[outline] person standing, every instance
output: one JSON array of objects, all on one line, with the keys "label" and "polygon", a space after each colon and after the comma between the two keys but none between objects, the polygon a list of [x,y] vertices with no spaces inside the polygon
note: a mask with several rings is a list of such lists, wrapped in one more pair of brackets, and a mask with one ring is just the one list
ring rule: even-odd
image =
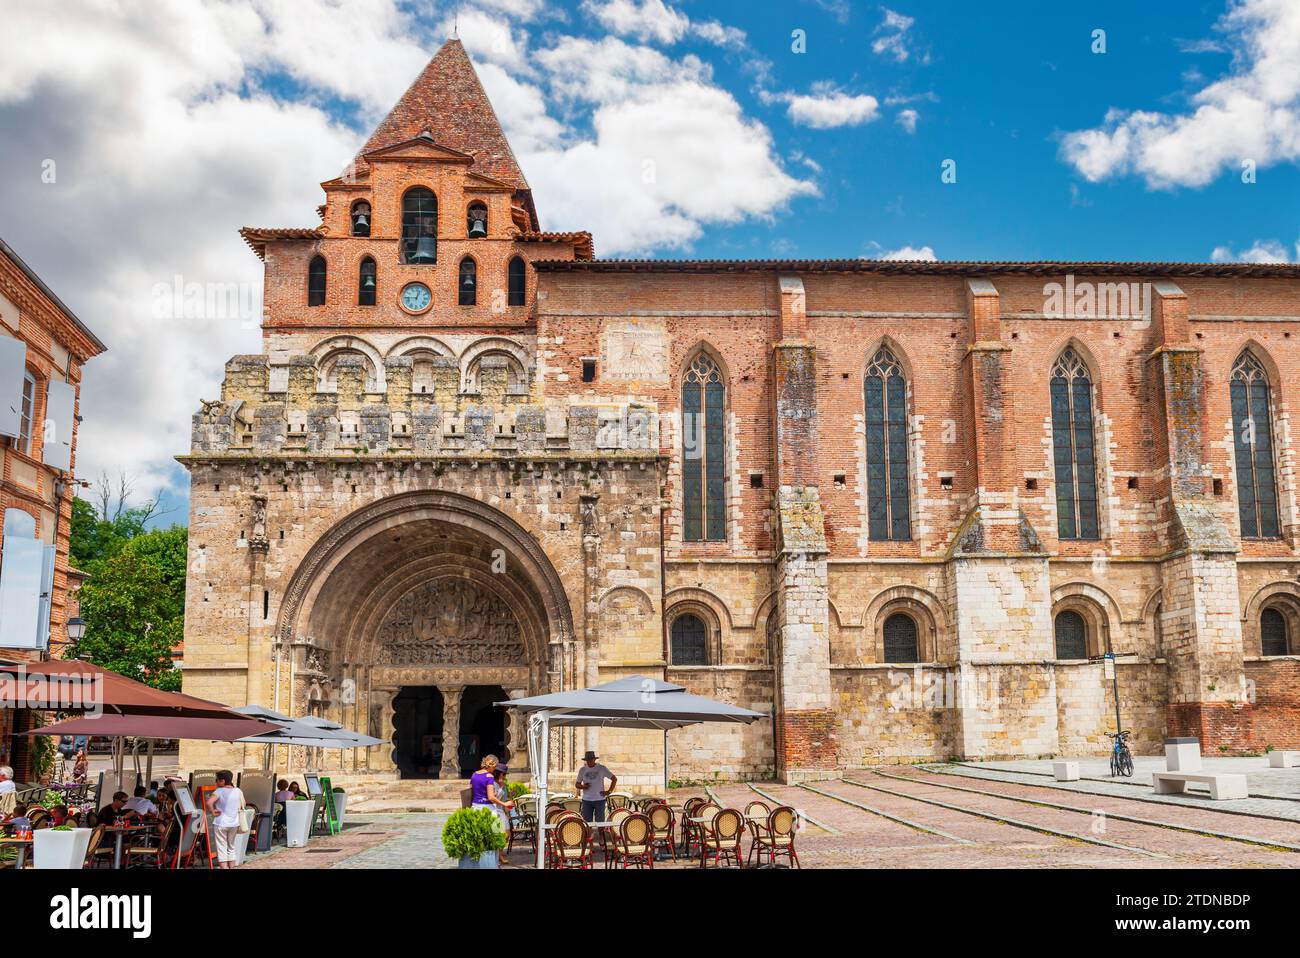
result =
[{"label": "person standing", "polygon": [[[595,752],[587,751],[584,756],[584,765],[579,768],[576,783],[576,787],[582,795],[582,814],[585,822],[606,821],[606,799],[617,785],[617,778],[609,769],[598,762]],[[608,789],[603,784],[609,779]]]},{"label": "person standing", "polygon": [[0,818],[13,813],[16,807],[16,786],[13,780],[13,769],[8,766],[0,766]]},{"label": "person standing", "polygon": [[[471,807],[490,808],[502,822],[507,835],[509,828],[509,811],[513,806],[504,790],[499,791],[496,784],[496,771],[499,761],[495,755],[488,755],[483,760],[482,766],[471,778]],[[504,852],[500,858],[501,864],[509,864]]]},{"label": "person standing", "polygon": [[208,811],[214,815],[211,830],[220,869],[234,869],[237,856],[237,841],[247,840],[247,836],[239,833],[240,813],[246,804],[242,791],[233,785],[233,772],[221,769],[216,775],[218,787],[208,800]]},{"label": "person standing", "polygon": [[73,782],[76,784],[83,784],[86,782],[88,773],[88,757],[84,747],[77,751],[74,762],[73,775]]}]

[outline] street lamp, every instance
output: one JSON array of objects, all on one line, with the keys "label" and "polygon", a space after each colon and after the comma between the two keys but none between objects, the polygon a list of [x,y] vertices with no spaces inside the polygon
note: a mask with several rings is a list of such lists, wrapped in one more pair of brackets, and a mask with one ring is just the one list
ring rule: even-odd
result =
[{"label": "street lamp", "polygon": [[66,631],[69,639],[74,643],[78,642],[84,637],[86,630],[86,625],[84,620],[79,615],[68,619],[66,626]]}]

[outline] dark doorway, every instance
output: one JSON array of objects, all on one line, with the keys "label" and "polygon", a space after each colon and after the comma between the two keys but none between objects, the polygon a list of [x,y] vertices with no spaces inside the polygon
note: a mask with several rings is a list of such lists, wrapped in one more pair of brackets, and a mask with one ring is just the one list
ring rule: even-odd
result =
[{"label": "dark doorway", "polygon": [[402,779],[426,779],[439,777],[442,749],[443,709],[443,696],[435,686],[422,687],[403,687],[393,701],[394,713],[394,758]]},{"label": "dark doorway", "polygon": [[460,764],[462,777],[467,777],[479,768],[483,757],[489,754],[495,755],[504,763],[508,763],[506,747],[507,711],[493,703],[509,698],[501,687],[489,686],[471,686],[466,688],[462,696],[460,738]]}]

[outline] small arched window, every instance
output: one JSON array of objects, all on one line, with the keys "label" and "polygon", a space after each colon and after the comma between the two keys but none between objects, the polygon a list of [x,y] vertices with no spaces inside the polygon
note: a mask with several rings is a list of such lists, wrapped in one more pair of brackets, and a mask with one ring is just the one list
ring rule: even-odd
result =
[{"label": "small arched window", "polygon": [[1096,471],[1094,448],[1092,387],[1088,369],[1074,349],[1068,347],[1054,365],[1050,386],[1054,467],[1058,517],[1058,534],[1061,539],[1094,540],[1099,538]]},{"label": "small arched window", "polygon": [[881,348],[875,355],[867,370],[865,382],[865,419],[869,539],[877,541],[910,540],[909,478],[905,380],[901,366],[888,348]]},{"label": "small arched window", "polygon": [[460,306],[476,306],[477,298],[476,263],[471,257],[466,257],[460,262],[458,284],[458,301]]},{"label": "small arched window", "polygon": [[695,666],[708,664],[708,636],[706,624],[697,615],[685,614],[674,619],[670,632],[671,656],[671,664],[679,666]]},{"label": "small arched window", "polygon": [[35,410],[36,392],[36,378],[29,372],[24,372],[22,384],[21,401],[19,421],[19,435],[17,441],[17,448],[26,455],[30,455],[31,449],[32,424]]},{"label": "small arched window", "polygon": [[1078,660],[1088,658],[1087,649],[1087,627],[1083,616],[1076,611],[1066,610],[1059,613],[1055,619],[1055,648],[1056,658],[1060,660]]},{"label": "small arched window", "polygon": [[527,280],[526,267],[522,258],[516,257],[510,260],[508,267],[508,306],[523,306],[526,302],[526,290]]},{"label": "small arched window", "polygon": [[1284,615],[1281,611],[1275,608],[1265,608],[1261,614],[1260,624],[1261,634],[1261,654],[1267,656],[1280,656],[1289,654],[1289,645],[1288,624]]},{"label": "small arched window", "polygon": [[369,237],[371,229],[371,207],[368,201],[359,200],[351,207],[351,223],[352,235],[358,237]]},{"label": "small arched window", "polygon": [[683,535],[686,541],[725,541],[725,388],[719,368],[708,354],[701,352],[687,369],[682,388],[682,447]]},{"label": "small arched window", "polygon": [[469,238],[483,238],[487,237],[488,210],[484,203],[476,201],[470,204],[467,211],[467,234]]},{"label": "small arched window", "polygon": [[1269,383],[1263,367],[1250,352],[1246,350],[1238,359],[1233,370],[1230,389],[1232,410],[1239,513],[1242,536],[1250,538],[1275,538],[1280,536],[1277,499],[1274,454],[1272,439]]},{"label": "small arched window", "polygon": [[920,661],[917,623],[911,616],[901,613],[894,613],[887,618],[883,627],[883,640],[884,662],[889,663],[914,663]]},{"label": "small arched window", "polygon": [[426,265],[437,263],[437,244],[438,216],[436,195],[425,187],[417,187],[408,191],[403,197],[402,218],[402,261],[407,264]]},{"label": "small arched window", "polygon": [[368,256],[361,261],[359,269],[358,294],[358,304],[362,306],[372,306],[376,304],[377,290],[377,268],[374,259]]},{"label": "small arched window", "polygon": [[325,257],[317,255],[309,263],[308,306],[313,307],[325,305],[327,281],[327,269]]}]

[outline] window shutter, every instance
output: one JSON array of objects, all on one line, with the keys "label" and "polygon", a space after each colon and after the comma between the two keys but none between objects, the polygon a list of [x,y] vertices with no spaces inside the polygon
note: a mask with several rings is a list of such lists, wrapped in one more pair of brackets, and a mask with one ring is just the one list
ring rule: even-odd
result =
[{"label": "window shutter", "polygon": [[26,347],[24,342],[8,336],[0,335],[0,435],[16,438],[20,436],[20,424]]},{"label": "window shutter", "polygon": [[35,538],[35,520],[23,510],[8,508],[5,512],[3,553],[0,559],[0,648],[39,649],[46,631],[40,625],[41,595],[46,563],[46,545]]},{"label": "window shutter", "polygon": [[48,385],[42,459],[45,464],[57,470],[66,472],[70,469],[76,393],[75,387],[61,380],[50,380]]}]

